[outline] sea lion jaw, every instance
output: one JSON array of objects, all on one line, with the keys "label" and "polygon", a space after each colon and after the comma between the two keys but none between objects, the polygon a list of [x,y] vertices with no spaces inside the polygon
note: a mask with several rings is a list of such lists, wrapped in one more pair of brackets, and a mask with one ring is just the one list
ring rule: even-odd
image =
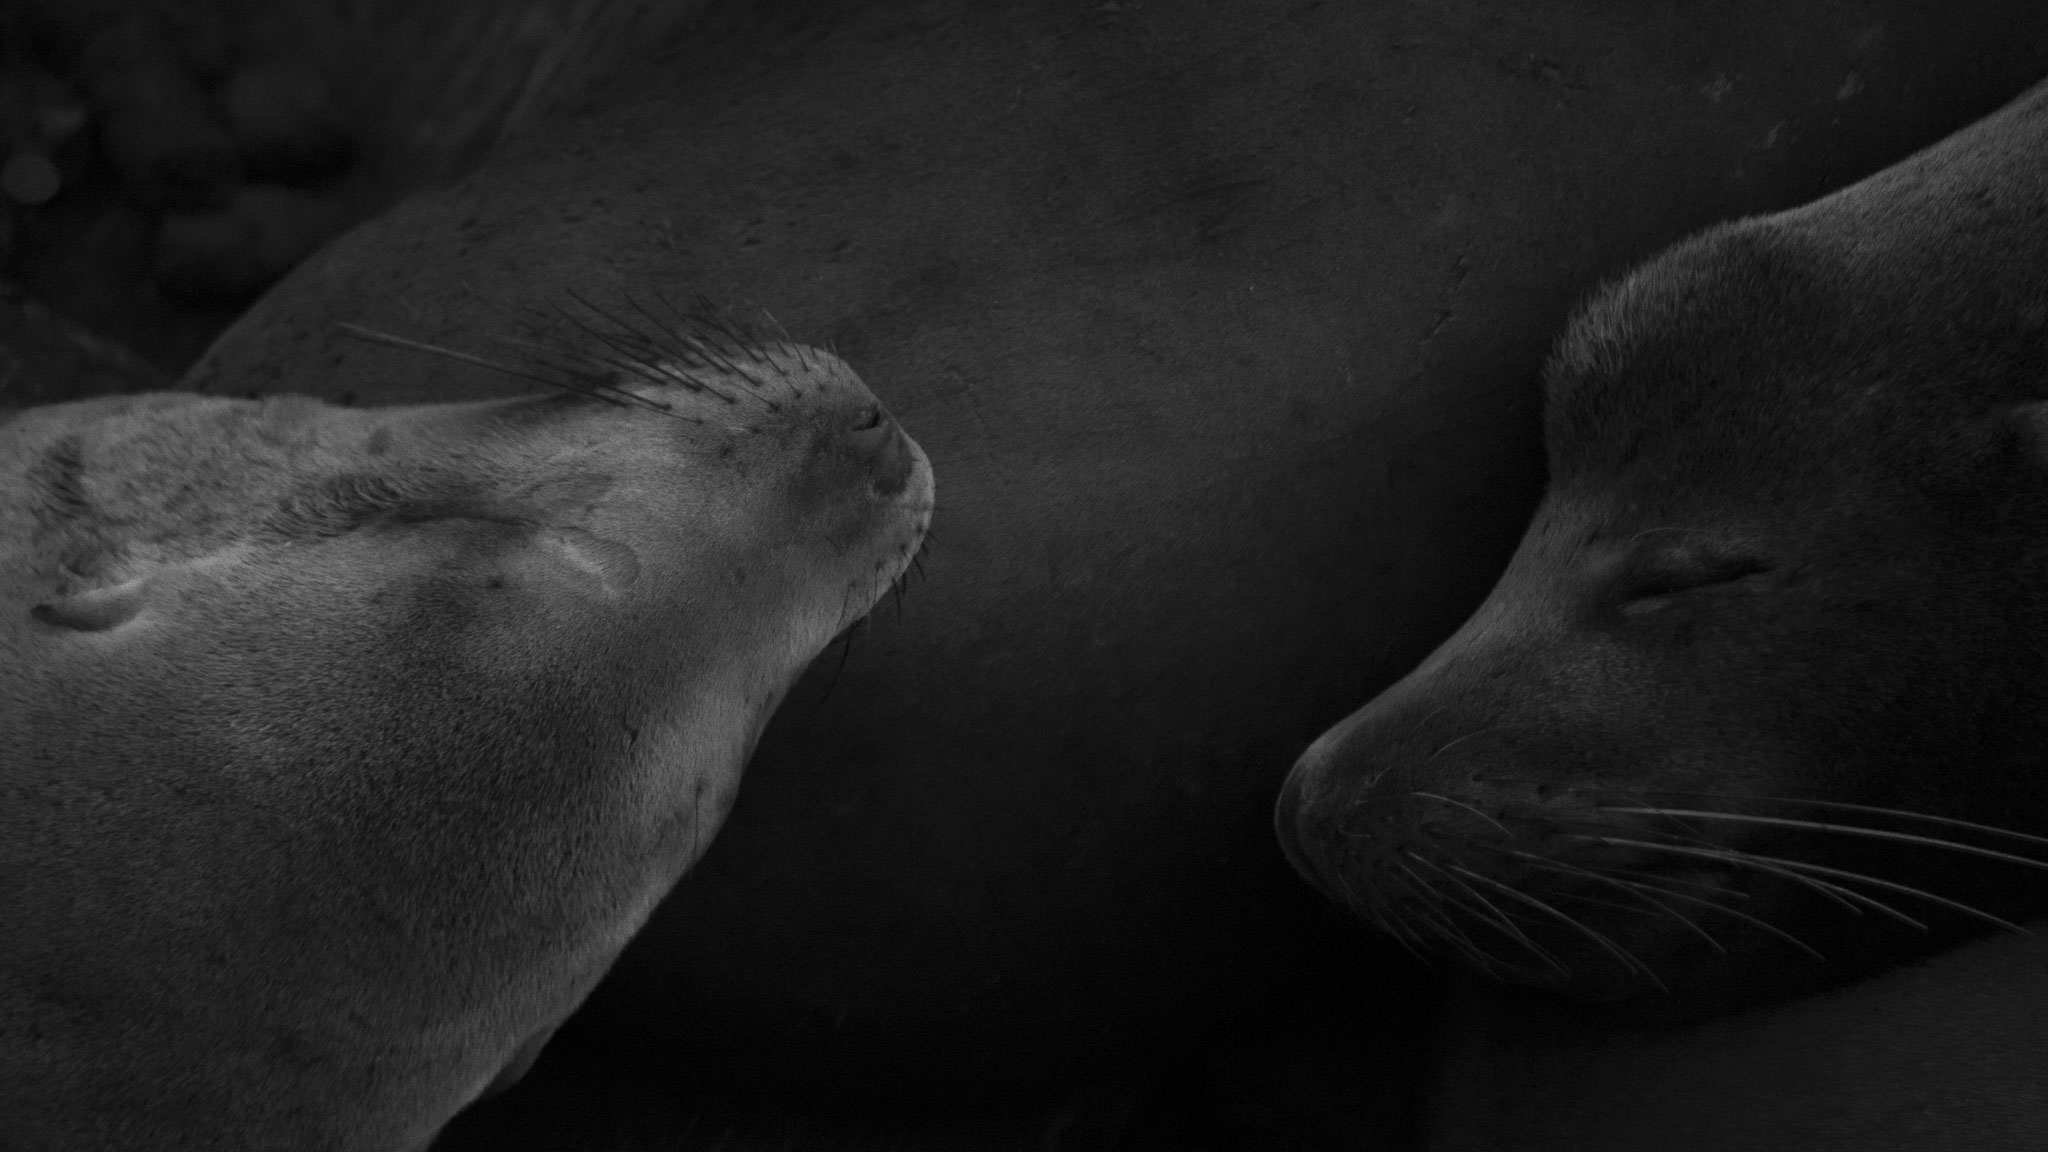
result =
[{"label": "sea lion jaw", "polygon": [[843,366],[795,381],[753,363],[766,381],[725,401],[677,385],[663,410],[572,397],[391,411],[161,395],[30,411],[1,429],[0,546],[0,782],[18,801],[0,807],[0,923],[37,927],[0,938],[0,1113],[21,1148],[212,1146],[383,1150],[416,1147],[581,999],[676,876],[710,844],[766,715],[802,665],[900,576],[930,517],[929,464]]}]

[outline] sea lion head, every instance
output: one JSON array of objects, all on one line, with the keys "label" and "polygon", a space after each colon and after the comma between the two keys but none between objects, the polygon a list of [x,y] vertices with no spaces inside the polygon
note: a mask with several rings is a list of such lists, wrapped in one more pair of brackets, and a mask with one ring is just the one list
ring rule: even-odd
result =
[{"label": "sea lion head", "polygon": [[1673,249],[1593,297],[1570,324],[1543,373],[1549,488],[1503,576],[1473,616],[1418,667],[1320,738],[1298,761],[1277,804],[1277,827],[1285,852],[1308,880],[1397,937],[1510,981],[1552,987],[1651,1016],[1695,1016],[1840,980],[1966,932],[2048,909],[2041,865],[2048,821],[2048,497],[2042,398],[2048,395],[2048,234],[2041,180],[1944,181],[1935,166],[1891,173],[1803,210],[1721,226]]},{"label": "sea lion head", "polygon": [[478,404],[347,410],[292,396],[261,401],[160,394],[29,409],[0,430],[0,923],[0,1114],[24,1147],[171,1146],[404,1148],[423,1141],[579,1001],[673,881],[711,843],[768,714],[802,667],[903,574],[931,516],[933,480],[925,457],[843,362],[815,349],[686,326],[664,333],[614,333],[561,376],[578,391]]}]

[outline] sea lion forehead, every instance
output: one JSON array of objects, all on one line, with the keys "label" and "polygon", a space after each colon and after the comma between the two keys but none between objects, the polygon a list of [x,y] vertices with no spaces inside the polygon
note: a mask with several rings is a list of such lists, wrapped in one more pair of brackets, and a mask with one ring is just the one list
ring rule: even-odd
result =
[{"label": "sea lion forehead", "polygon": [[1553,479],[1634,477],[1667,488],[1713,481],[1743,490],[1762,477],[1775,489],[1799,489],[1817,474],[1891,469],[1930,424],[1953,425],[1974,414],[1966,390],[1953,388],[1956,365],[1937,362],[1913,337],[1953,319],[1916,304],[1911,286],[1874,272],[1868,261],[1796,220],[1774,217],[1722,225],[1686,242],[1597,294],[1575,317],[1544,372],[1545,433]]},{"label": "sea lion forehead", "polygon": [[1846,317],[1840,302],[1840,264],[1826,248],[1798,232],[1761,219],[1714,227],[1599,290],[1574,316],[1544,371],[1546,414],[1553,447],[1578,447],[1623,423],[1679,419],[1704,405],[1722,409],[1759,400],[1770,402],[1833,353]]}]

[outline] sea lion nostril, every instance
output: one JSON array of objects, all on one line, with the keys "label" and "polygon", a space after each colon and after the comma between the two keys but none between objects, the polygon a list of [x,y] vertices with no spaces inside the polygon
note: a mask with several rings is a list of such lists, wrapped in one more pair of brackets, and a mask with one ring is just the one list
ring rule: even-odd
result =
[{"label": "sea lion nostril", "polygon": [[851,414],[843,428],[844,441],[857,456],[881,458],[896,448],[896,442],[902,438],[901,430],[880,405],[868,405]]},{"label": "sea lion nostril", "polygon": [[[884,417],[878,428],[859,433],[863,448],[868,455],[871,475],[871,487],[879,496],[894,496],[904,490],[915,468],[915,456],[907,437],[898,426]],[[872,447],[866,442],[869,437],[873,438]]]}]

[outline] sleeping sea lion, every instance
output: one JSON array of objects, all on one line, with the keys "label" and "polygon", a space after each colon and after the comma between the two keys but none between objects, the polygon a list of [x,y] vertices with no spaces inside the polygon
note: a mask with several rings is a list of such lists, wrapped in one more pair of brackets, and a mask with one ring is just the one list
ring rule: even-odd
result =
[{"label": "sleeping sea lion", "polygon": [[[1716,219],[1799,204],[1981,118],[2048,68],[2048,9],[2030,0],[1654,6],[1202,0],[829,2],[775,5],[703,30],[616,81],[574,116],[507,142],[463,181],[422,194],[338,241],[270,292],[196,367],[187,383],[230,394],[281,387],[380,402],[486,396],[504,382],[336,339],[336,317],[463,347],[516,327],[505,297],[565,282],[760,300],[891,382],[889,399],[947,477],[947,520],[904,617],[855,646],[842,684],[817,668],[770,724],[716,852],[684,878],[522,1086],[479,1111],[505,1115],[545,1093],[554,1100],[470,1147],[606,1147],[590,1089],[631,1080],[676,1114],[705,1101],[881,1124],[972,1102],[1058,1109],[1076,1092],[1184,1088],[1187,1105],[1132,1110],[1222,1132],[1257,1119],[1210,1083],[1236,1069],[1256,1088],[1335,1083],[1385,1101],[1324,1114],[1400,1117],[1431,980],[1302,886],[1272,842],[1270,807],[1292,760],[1331,721],[1410,668],[1480,602],[1527,522],[1543,478],[1531,379],[1581,286]],[[1265,1075],[1290,1050],[1281,1022],[1328,1026],[1339,1005],[1373,1075]]]},{"label": "sleeping sea lion", "polygon": [[720,827],[765,720],[803,665],[893,584],[920,544],[934,489],[927,459],[840,359],[814,349],[685,324],[605,333],[597,353],[553,361],[576,392],[462,404],[345,410],[299,396],[257,401],[157,393],[28,409],[0,427],[0,1144],[11,1150],[293,1149],[392,1152],[422,1148],[458,1108],[523,1068]]},{"label": "sleeping sea lion", "polygon": [[2037,86],[1991,117],[1872,177],[1796,210],[1723,224],[1675,247],[1591,297],[1561,338],[1543,377],[1550,486],[1505,574],[1470,620],[1409,674],[1320,738],[1295,766],[1276,807],[1280,841],[1306,878],[1397,936],[1505,979],[1622,1004],[1628,1014],[1681,1019],[1807,991],[1953,944],[1971,931],[2048,914],[2048,425],[2048,85]]}]

